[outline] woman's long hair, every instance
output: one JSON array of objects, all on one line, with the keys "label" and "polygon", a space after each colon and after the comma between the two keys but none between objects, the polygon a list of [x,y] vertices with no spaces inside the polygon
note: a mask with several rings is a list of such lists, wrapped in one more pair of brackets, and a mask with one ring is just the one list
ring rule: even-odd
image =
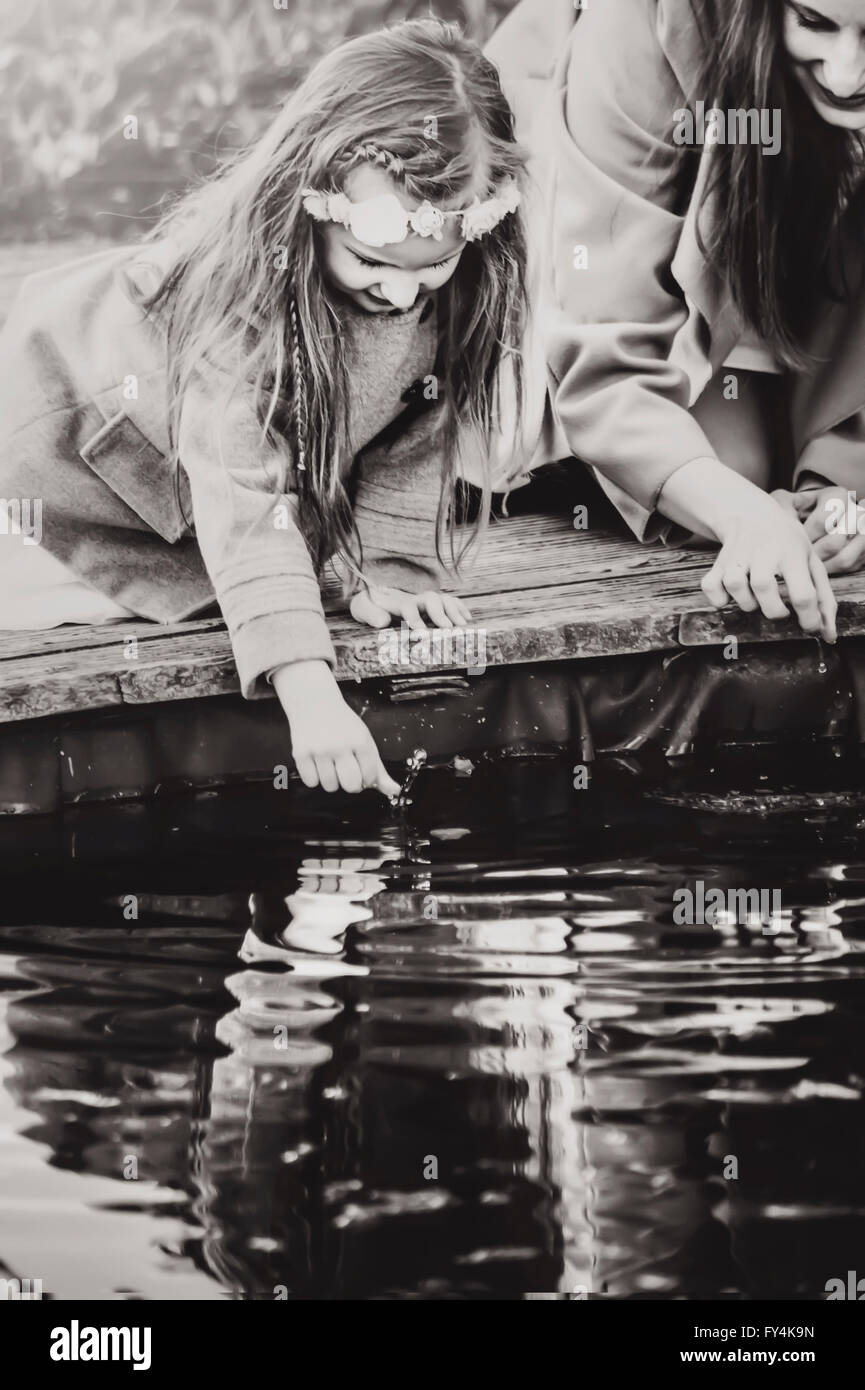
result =
[{"label": "woman's long hair", "polygon": [[[318,570],[330,556],[361,564],[359,544],[340,470],[350,446],[349,394],[338,297],[322,275],[315,222],[301,207],[305,188],[339,189],[360,158],[360,146],[374,144],[402,160],[406,195],[444,207],[461,207],[489,195],[508,176],[523,180],[525,156],[514,136],[512,115],[493,65],[454,26],[426,20],[409,22],[347,42],[320,61],[259,140],[206,183],[181,199],[149,238],[171,237],[182,249],[176,264],[147,305],[166,312],[169,348],[169,416],[175,448],[184,396],[201,366],[214,363],[232,372],[238,389],[251,390],[263,433],[287,465],[292,452],[297,463],[299,522]],[[462,448],[488,448],[499,421],[498,368],[508,356],[519,402],[522,397],[519,349],[526,311],[524,226],[518,213],[465,249],[453,279],[438,294],[439,347],[436,366],[444,459],[437,547],[453,502]]]},{"label": "woman's long hair", "polygon": [[689,99],[723,110],[752,109],[782,112],[780,152],[764,156],[760,144],[738,143],[714,146],[712,153],[714,168],[704,199],[711,195],[717,208],[712,233],[700,246],[726,283],[736,308],[787,367],[801,367],[808,361],[802,346],[818,291],[839,297],[848,292],[842,264],[836,258],[840,219],[855,191],[861,168],[861,139],[822,120],[798,82],[783,43],[784,0],[691,0],[704,43],[705,60]]}]

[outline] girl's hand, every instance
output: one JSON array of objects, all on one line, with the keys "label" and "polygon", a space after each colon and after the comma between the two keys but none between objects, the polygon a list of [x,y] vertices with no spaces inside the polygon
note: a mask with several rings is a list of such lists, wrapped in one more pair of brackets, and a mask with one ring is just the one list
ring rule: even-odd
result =
[{"label": "girl's hand", "polygon": [[822,488],[812,488],[793,493],[773,493],[777,500],[795,511],[814,547],[816,553],[824,563],[828,574],[846,574],[856,572],[865,566],[865,502],[850,498],[848,489],[837,486],[827,486]]},{"label": "girl's hand", "polygon": [[398,795],[401,786],[387,773],[370,732],[362,720],[347,704],[327,663],[315,660],[287,664],[274,671],[271,678],[289,721],[293,755],[299,776],[307,787],[320,786],[329,793],[342,789],[354,794],[366,788],[375,788],[388,798]]},{"label": "girl's hand", "polygon": [[466,625],[472,621],[471,614],[465,604],[457,597],[431,590],[416,595],[391,588],[373,586],[360,591],[350,600],[350,613],[355,620],[375,628],[388,627],[394,617],[400,618],[412,631],[424,631],[428,628],[421,616],[421,610],[425,611],[435,627],[440,629]]},{"label": "girl's hand", "polygon": [[745,612],[761,611],[767,618],[775,620],[787,617],[790,611],[781,597],[778,584],[779,577],[786,584],[789,601],[804,631],[834,644],[837,638],[835,623],[837,604],[827,576],[826,568],[792,510],[767,497],[764,504],[749,510],[748,515],[733,516],[722,528],[720,553],[701,584],[708,601],[720,609],[732,599]]}]

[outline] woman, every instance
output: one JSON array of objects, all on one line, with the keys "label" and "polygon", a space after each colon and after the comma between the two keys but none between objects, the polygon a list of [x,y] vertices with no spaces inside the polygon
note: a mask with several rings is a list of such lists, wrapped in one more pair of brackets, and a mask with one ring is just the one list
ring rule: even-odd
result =
[{"label": "woman", "polygon": [[780,618],[788,613],[777,586],[781,577],[803,629],[834,639],[834,606],[825,572],[846,573],[865,564],[865,539],[847,519],[836,525],[849,491],[865,497],[865,296],[862,244],[865,111],[865,0],[816,0],[807,6],[775,0],[606,0],[583,8],[560,63],[562,14],[542,0],[524,0],[489,47],[514,101],[536,100],[545,60],[552,77],[543,113],[521,123],[549,180],[551,300],[546,333],[554,413],[570,453],[587,460],[640,539],[669,538],[674,523],[721,546],[703,587],[709,600]]}]

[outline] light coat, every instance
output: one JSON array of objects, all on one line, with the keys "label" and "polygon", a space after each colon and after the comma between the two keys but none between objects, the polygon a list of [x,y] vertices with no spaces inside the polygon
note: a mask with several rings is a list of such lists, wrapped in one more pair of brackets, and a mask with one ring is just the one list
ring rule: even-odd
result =
[{"label": "light coat", "polygon": [[[81,578],[138,615],[166,623],[190,618],[218,602],[227,623],[244,695],[251,696],[276,665],[303,659],[335,660],[310,551],[297,526],[294,463],[291,446],[266,448],[248,392],[232,394],[230,377],[213,368],[185,398],[180,422],[179,471],[169,461],[166,330],[159,314],[145,315],[139,301],[161,281],[175,253],[168,242],[106,250],[26,280],[0,336],[0,498],[42,503],[42,544]],[[413,386],[433,371],[437,344],[435,305],[429,301],[397,319],[350,312],[346,319],[352,452],[359,466],[354,515],[364,548],[364,573],[372,581],[416,591],[440,584],[434,525],[441,491],[437,408],[418,414],[406,407]]]},{"label": "light coat", "polygon": [[[593,465],[606,490],[641,535],[667,478],[689,461],[718,454],[691,411],[742,335],[744,326],[699,245],[696,218],[714,154],[710,145],[694,160],[695,178],[687,207],[678,209],[661,185],[682,154],[672,140],[676,111],[684,108],[700,65],[701,42],[689,0],[594,0],[578,13],[566,0],[523,0],[487,46],[517,114],[518,127],[532,149],[546,213],[535,234],[544,237],[545,285],[541,309],[555,431],[540,444],[534,463],[571,454]],[[791,419],[795,464],[792,486],[807,470],[845,487],[865,489],[865,286],[844,305],[823,300],[808,348],[818,359],[817,369],[792,379]],[[705,243],[718,212],[710,197],[701,215]],[[848,247],[853,284],[861,255],[861,233]],[[722,459],[735,469],[735,456]]]}]

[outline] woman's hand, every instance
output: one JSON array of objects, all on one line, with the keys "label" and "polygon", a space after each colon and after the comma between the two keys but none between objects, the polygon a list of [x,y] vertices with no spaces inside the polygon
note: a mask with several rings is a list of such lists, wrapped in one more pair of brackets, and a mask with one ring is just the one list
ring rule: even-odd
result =
[{"label": "woman's hand", "polygon": [[703,457],[679,467],[666,481],[657,499],[657,511],[699,536],[718,541],[721,550],[702,586],[709,601],[720,608],[732,599],[745,611],[761,610],[768,618],[778,619],[789,615],[776,583],[779,576],[787,583],[789,599],[804,630],[832,642],[836,641],[835,620],[837,605],[822,561],[815,552],[791,505],[783,505],[714,457]]},{"label": "woman's hand", "polygon": [[360,590],[350,601],[350,613],[355,620],[375,628],[388,627],[394,617],[400,618],[413,631],[426,631],[427,626],[420,614],[423,609],[436,629],[464,626],[472,621],[471,613],[463,602],[455,596],[431,590],[413,594],[392,588],[373,586]]},{"label": "woman's hand", "polygon": [[387,773],[370,732],[362,720],[347,704],[327,663],[316,659],[287,664],[274,671],[271,679],[289,721],[293,756],[298,773],[307,788],[320,785],[328,792],[342,790],[354,794],[366,788],[375,788],[388,798],[399,794],[399,784]]},{"label": "woman's hand", "polygon": [[750,508],[747,515],[734,516],[719,526],[721,549],[713,566],[702,582],[703,591],[710,602],[720,609],[732,599],[745,612],[762,611],[765,617],[775,620],[789,616],[789,610],[779,592],[779,578],[785,583],[789,601],[803,630],[833,644],[837,639],[835,620],[837,605],[824,564],[792,509],[763,494],[760,505]]},{"label": "woman's hand", "polygon": [[794,492],[780,491],[772,494],[780,504],[792,510],[800,521],[817,554],[824,563],[828,574],[850,574],[865,567],[865,502],[856,500],[856,494],[839,486],[827,486],[822,488],[809,488]]}]

